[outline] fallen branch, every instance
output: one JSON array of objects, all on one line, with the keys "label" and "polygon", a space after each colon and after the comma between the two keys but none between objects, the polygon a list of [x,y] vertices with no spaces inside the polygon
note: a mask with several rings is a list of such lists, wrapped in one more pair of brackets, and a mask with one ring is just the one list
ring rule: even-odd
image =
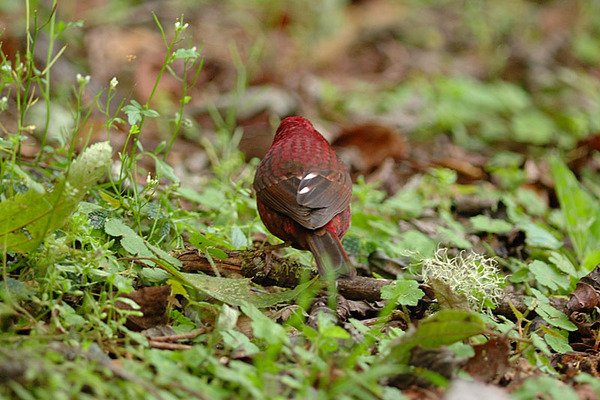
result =
[{"label": "fallen branch", "polygon": [[[266,286],[273,286],[293,288],[299,284],[307,271],[305,267],[291,260],[277,256],[273,253],[258,250],[236,251],[227,251],[228,258],[221,260],[213,260],[214,268],[207,258],[196,250],[191,249],[180,253],[177,257],[182,263],[184,272],[202,272],[212,275],[219,274],[226,277],[241,277],[250,278],[254,283]],[[380,293],[381,288],[394,282],[393,280],[381,279],[366,277],[357,277],[353,279],[338,279],[337,284],[338,292],[347,299],[356,300],[376,301],[381,300]],[[311,277],[315,276],[317,272],[309,271]]]}]

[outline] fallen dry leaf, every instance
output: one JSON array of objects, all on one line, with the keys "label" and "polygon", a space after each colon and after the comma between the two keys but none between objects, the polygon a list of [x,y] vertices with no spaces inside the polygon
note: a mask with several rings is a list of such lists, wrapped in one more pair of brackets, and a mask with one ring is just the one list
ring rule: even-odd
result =
[{"label": "fallen dry leaf", "polygon": [[504,376],[509,367],[509,356],[511,352],[510,340],[505,336],[496,336],[491,338],[485,343],[473,346],[475,354],[466,364],[465,369],[469,374],[475,378],[487,383],[493,382],[496,383]]},{"label": "fallen dry leaf", "polygon": [[[140,310],[144,316],[129,316],[126,325],[129,329],[136,331],[140,331],[160,325],[164,325],[167,321],[167,317],[166,312],[171,289],[169,285],[152,287],[143,287],[132,292],[121,296],[132,300],[140,306]],[[123,302],[117,301],[118,307],[125,310],[132,310],[131,306]]]},{"label": "fallen dry leaf", "polygon": [[399,161],[406,158],[409,150],[409,146],[405,138],[391,127],[375,123],[365,123],[344,127],[332,144],[337,151],[340,157],[350,166],[352,170],[360,174],[365,175],[382,165],[386,159],[390,158],[395,161]]}]

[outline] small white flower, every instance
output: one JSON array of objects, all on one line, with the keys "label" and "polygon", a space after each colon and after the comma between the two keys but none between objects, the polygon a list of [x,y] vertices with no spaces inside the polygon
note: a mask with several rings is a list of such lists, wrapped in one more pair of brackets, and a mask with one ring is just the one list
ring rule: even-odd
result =
[{"label": "small white flower", "polygon": [[188,28],[189,26],[189,24],[188,23],[184,23],[183,26],[179,20],[175,22],[175,29],[178,31],[182,31]]},{"label": "small white flower", "polygon": [[4,72],[11,72],[11,68],[10,64],[6,63],[1,66],[1,70]]},{"label": "small white flower", "polygon": [[113,77],[110,82],[110,87],[114,89],[118,84],[119,83],[116,77]]},{"label": "small white flower", "polygon": [[83,76],[82,75],[78,73],[76,76],[76,81],[77,79],[78,84],[83,85],[83,84],[87,84],[89,83],[91,78],[89,75]]}]

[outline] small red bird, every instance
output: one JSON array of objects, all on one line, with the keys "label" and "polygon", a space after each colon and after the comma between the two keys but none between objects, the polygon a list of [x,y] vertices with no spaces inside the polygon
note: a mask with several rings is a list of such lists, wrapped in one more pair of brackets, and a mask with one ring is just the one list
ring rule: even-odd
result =
[{"label": "small red bird", "polygon": [[257,206],[260,217],[267,228],[274,235],[298,249],[311,251],[316,261],[320,275],[325,275],[329,265],[339,275],[354,277],[356,273],[340,241],[350,226],[350,204],[352,189],[352,182],[347,168],[337,157],[332,147],[307,119],[297,116],[284,118],[277,130],[272,145],[258,167],[253,184],[257,197]]}]

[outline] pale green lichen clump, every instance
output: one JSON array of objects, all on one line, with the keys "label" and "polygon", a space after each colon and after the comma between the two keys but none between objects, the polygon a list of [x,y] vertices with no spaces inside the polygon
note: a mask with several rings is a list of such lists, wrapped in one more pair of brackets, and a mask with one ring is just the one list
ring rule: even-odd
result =
[{"label": "pale green lichen clump", "polygon": [[448,256],[448,249],[439,249],[433,257],[422,260],[422,272],[423,280],[427,283],[434,280],[438,280],[446,284],[454,292],[465,296],[471,308],[479,311],[485,307],[493,307],[497,304],[503,293],[503,286],[505,278],[501,276],[495,260],[471,251],[463,251],[454,257]]}]

